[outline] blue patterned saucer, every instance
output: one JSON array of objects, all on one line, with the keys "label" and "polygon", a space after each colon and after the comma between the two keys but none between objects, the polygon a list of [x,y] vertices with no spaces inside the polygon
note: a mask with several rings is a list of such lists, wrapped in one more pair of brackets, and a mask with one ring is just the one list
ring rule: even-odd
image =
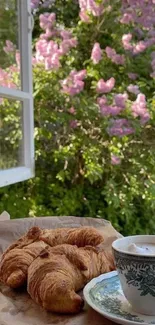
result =
[{"label": "blue patterned saucer", "polygon": [[147,316],[137,313],[133,311],[131,306],[126,299],[122,291],[120,283],[118,276],[117,271],[114,271],[109,273],[98,276],[100,277],[95,278],[88,283],[85,287],[83,293],[84,293],[84,297],[87,303],[95,310],[101,314],[105,317],[117,323],[122,324],[141,324],[146,325],[151,324],[155,324],[155,316]]}]

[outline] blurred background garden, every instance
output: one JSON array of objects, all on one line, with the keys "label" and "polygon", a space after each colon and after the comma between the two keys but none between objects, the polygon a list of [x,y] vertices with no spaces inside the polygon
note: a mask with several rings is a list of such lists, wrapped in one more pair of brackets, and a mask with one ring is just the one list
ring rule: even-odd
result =
[{"label": "blurred background garden", "polygon": [[[0,213],[4,210],[8,211],[12,218],[17,218],[43,216],[68,216],[95,217],[107,219],[123,234],[154,233],[155,229],[155,0],[37,0],[31,0],[32,13],[34,21],[33,36],[33,64],[35,135],[35,177],[27,181],[5,187],[0,188]],[[0,23],[0,82],[2,86],[9,85],[16,88],[20,82],[18,70],[20,57],[15,45],[14,35],[11,28],[4,30],[9,20],[14,24],[16,20],[16,12],[10,9],[5,11],[4,0],[1,0]],[[14,152],[14,162],[16,166],[17,146],[21,136],[19,127],[21,122],[19,103],[0,98],[0,138],[1,146],[0,169],[9,168],[10,158],[8,154],[10,147]]]}]

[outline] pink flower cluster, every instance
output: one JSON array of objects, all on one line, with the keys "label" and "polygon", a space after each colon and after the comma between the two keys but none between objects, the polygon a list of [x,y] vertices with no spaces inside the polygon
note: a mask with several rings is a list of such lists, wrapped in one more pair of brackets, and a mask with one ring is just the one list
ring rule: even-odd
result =
[{"label": "pink flower cluster", "polygon": [[37,9],[39,5],[40,1],[41,0],[31,0],[31,9]]},{"label": "pink flower cluster", "polygon": [[12,72],[14,72],[10,70],[12,69],[10,69],[9,73],[5,71],[1,68],[0,69],[0,84],[2,87],[13,88],[17,88],[16,84],[12,81],[13,77],[12,79]]},{"label": "pink flower cluster", "polygon": [[112,76],[109,80],[105,81],[102,79],[101,79],[98,81],[96,91],[99,93],[107,93],[112,92],[110,91],[114,88],[115,84],[115,80]]},{"label": "pink flower cluster", "polygon": [[97,101],[98,104],[100,108],[101,115],[106,116],[113,116],[117,115],[122,112],[125,108],[126,104],[126,100],[128,99],[128,95],[125,93],[123,94],[116,94],[114,97],[114,104],[112,105],[108,105],[107,102],[107,98],[104,96],[98,98]]},{"label": "pink flower cluster", "polygon": [[69,113],[73,115],[76,115],[76,111],[74,107],[72,107],[69,109]]},{"label": "pink flower cluster", "polygon": [[39,17],[40,22],[40,26],[43,30],[52,29],[56,21],[56,17],[55,13],[43,13],[45,14],[41,14]]},{"label": "pink flower cluster", "polygon": [[111,164],[114,165],[119,165],[121,162],[121,160],[117,155],[113,154],[111,156]]},{"label": "pink flower cluster", "polygon": [[78,127],[78,121],[76,120],[71,120],[70,123],[70,128],[75,129]]},{"label": "pink flower cluster", "polygon": [[75,48],[76,47],[78,43],[76,38],[73,38],[69,39],[65,39],[61,42],[59,50],[59,52],[62,56],[63,55],[67,54],[70,50],[71,48]]},{"label": "pink flower cluster", "polygon": [[130,33],[128,34],[124,34],[122,38],[122,43],[125,50],[131,51],[132,54],[135,55],[139,54],[143,52],[149,47],[154,44],[155,44],[155,37],[150,39],[148,39],[144,41],[140,41],[136,44],[131,44],[132,36],[132,34]]},{"label": "pink flower cluster", "polygon": [[122,93],[124,94],[118,93],[120,94],[116,94],[114,97],[114,99],[115,105],[116,105],[122,108],[123,110],[126,106],[126,102],[128,98],[128,94],[126,93]]},{"label": "pink flower cluster", "polygon": [[93,47],[91,55],[91,58],[94,64],[98,64],[102,58],[102,51],[99,43],[96,42]]},{"label": "pink flower cluster", "polygon": [[83,79],[85,79],[86,75],[86,70],[83,70],[79,71],[73,70],[66,79],[64,79],[61,83],[63,92],[71,96],[73,96],[79,94],[84,88],[84,83]]},{"label": "pink flower cluster", "polygon": [[[15,60],[14,64],[10,66],[4,70],[5,69],[0,68],[0,84],[2,87],[13,88],[17,88],[19,83],[19,78],[18,78],[20,74],[20,54],[16,49],[15,51],[15,47],[13,43],[7,40],[6,45],[9,50],[5,52],[8,54],[13,51],[14,56],[14,60]],[[16,74],[16,80],[15,77],[15,72]]]},{"label": "pink flower cluster", "polygon": [[133,102],[131,109],[132,109],[132,113],[134,117],[140,117],[140,123],[143,125],[147,123],[150,118],[150,115],[146,106],[146,100],[145,95],[140,93],[140,95],[139,93],[135,102]]},{"label": "pink flower cluster", "polygon": [[134,85],[130,84],[127,88],[127,90],[131,93],[132,93],[136,95],[138,95],[140,92],[138,85]]},{"label": "pink flower cluster", "polygon": [[[43,62],[45,65],[46,70],[53,69],[57,70],[61,66],[60,61],[61,56],[67,54],[70,50],[70,49],[75,47],[77,46],[77,42],[76,38],[73,38],[71,32],[66,30],[61,30],[55,29],[55,27],[56,17],[54,13],[48,14],[50,13],[47,13],[40,15],[40,24],[41,28],[45,30],[45,34],[40,34],[40,38],[36,44],[36,59],[37,63]],[[59,42],[59,44],[53,40],[48,40],[52,37],[56,37],[55,36],[60,38],[61,42]]]},{"label": "pink flower cluster", "polygon": [[98,16],[102,15],[103,11],[103,5],[101,4],[97,4],[95,0],[79,0],[80,14],[79,14],[82,21],[86,22],[87,24],[89,21],[89,14],[92,14],[94,16]]},{"label": "pink flower cluster", "polygon": [[115,49],[114,49],[110,47],[106,47],[105,51],[107,55],[107,57],[111,59],[112,62],[118,65],[124,65],[125,63],[125,57],[124,55],[120,55],[116,53]]},{"label": "pink flower cluster", "polygon": [[128,135],[133,134],[135,131],[133,127],[131,127],[130,123],[127,119],[123,118],[122,119],[118,119],[114,120],[111,121],[111,124],[107,131],[108,131],[108,132],[110,136],[115,136],[122,137]]},{"label": "pink flower cluster", "polygon": [[81,21],[86,22],[84,23],[89,23],[90,22],[90,18],[88,14],[87,14],[85,10],[81,10],[79,14]]},{"label": "pink flower cluster", "polygon": [[16,47],[15,46],[10,40],[6,40],[6,45],[7,46],[3,47],[3,49],[7,54],[10,53],[15,52]]},{"label": "pink flower cluster", "polygon": [[138,74],[130,72],[129,74],[128,72],[128,77],[132,80],[136,80],[138,78]]},{"label": "pink flower cluster", "polygon": [[137,24],[135,25],[140,25],[147,29],[151,29],[150,30],[154,27],[155,19],[155,14],[154,16],[155,11],[154,4],[154,0],[149,0],[145,1],[139,0],[122,0],[122,10],[121,8],[122,13],[122,17],[120,21],[122,23],[127,24],[131,22]]},{"label": "pink flower cluster", "polygon": [[57,43],[56,43],[53,41],[52,40],[48,42],[45,40],[40,39],[36,44],[36,57],[37,63],[42,62],[45,64],[45,68],[48,70],[49,69],[58,69],[60,66],[60,55]]},{"label": "pink flower cluster", "polygon": [[[122,41],[124,49],[131,51],[132,54],[135,55],[139,54],[145,51],[146,49],[155,44],[155,6],[153,0],[149,0],[145,1],[137,0],[136,1],[132,0],[122,0],[122,16],[120,20],[121,23],[125,24],[129,24],[131,23],[135,25],[140,27],[136,27],[133,32],[133,36],[131,33],[123,35]],[[139,42],[131,44],[131,41],[134,34],[138,38]],[[142,29],[144,29],[146,33],[144,33]]]}]

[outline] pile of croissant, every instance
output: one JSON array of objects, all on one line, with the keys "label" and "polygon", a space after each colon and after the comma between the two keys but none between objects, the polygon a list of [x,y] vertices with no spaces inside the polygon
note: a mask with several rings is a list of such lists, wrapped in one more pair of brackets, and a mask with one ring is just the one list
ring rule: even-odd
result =
[{"label": "pile of croissant", "polygon": [[114,270],[114,263],[111,249],[106,249],[104,245],[104,238],[98,230],[92,227],[69,228],[51,229],[41,229],[38,227],[33,227],[23,236],[14,243],[3,253],[0,265],[0,281],[12,288],[19,288],[27,283],[27,290],[33,300],[45,309],[49,311],[61,313],[77,313],[82,309],[84,304],[82,297],[76,293],[81,289],[93,278],[99,275]]}]

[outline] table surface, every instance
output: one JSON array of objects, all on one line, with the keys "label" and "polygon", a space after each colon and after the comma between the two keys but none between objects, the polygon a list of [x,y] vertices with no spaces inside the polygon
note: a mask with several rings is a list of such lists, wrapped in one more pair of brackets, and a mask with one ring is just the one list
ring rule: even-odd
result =
[{"label": "table surface", "polygon": [[78,314],[73,316],[53,315],[50,317],[51,323],[49,324],[64,325],[114,325],[115,323],[105,318],[101,315],[95,311],[90,307],[87,305],[86,304],[84,311]]}]

